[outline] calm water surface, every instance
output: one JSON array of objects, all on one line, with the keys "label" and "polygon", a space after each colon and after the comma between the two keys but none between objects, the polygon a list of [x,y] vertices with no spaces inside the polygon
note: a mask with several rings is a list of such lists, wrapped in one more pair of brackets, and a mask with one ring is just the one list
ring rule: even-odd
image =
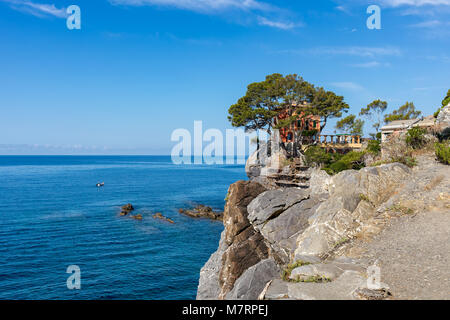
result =
[{"label": "calm water surface", "polygon": [[[124,157],[16,156],[0,156],[0,299],[195,299],[200,269],[215,250],[223,227],[221,223],[207,220],[195,220],[178,214],[177,209],[200,203],[222,210],[228,186],[237,180],[246,178],[243,166],[172,165],[170,157],[160,156]],[[67,277],[66,270],[69,265],[78,265],[81,269],[81,290],[68,290],[66,284]],[[144,214],[143,222],[119,216],[120,206],[129,202],[134,205],[137,213]],[[161,212],[175,221],[173,225],[150,217],[154,212]],[[105,181],[105,188],[96,188],[95,183]]]}]

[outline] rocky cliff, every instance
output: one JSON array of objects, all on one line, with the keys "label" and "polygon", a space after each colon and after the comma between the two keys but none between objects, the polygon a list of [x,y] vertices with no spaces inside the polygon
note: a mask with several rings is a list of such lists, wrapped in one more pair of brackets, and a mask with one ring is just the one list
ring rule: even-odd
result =
[{"label": "rocky cliff", "polygon": [[[230,186],[224,214],[224,229],[218,249],[201,270],[197,299],[384,299],[392,297],[388,285],[381,283],[376,287],[370,286],[368,268],[381,257],[363,258],[357,247],[381,233],[389,221],[421,212],[428,212],[431,205],[450,212],[450,173],[447,167],[435,163],[434,159],[428,157],[421,160],[416,168],[411,169],[402,164],[395,163],[365,168],[359,171],[349,170],[332,177],[323,171],[315,170],[310,173],[309,188],[287,188],[269,189],[255,181],[240,181]],[[421,186],[419,191],[410,186],[412,181]],[[443,225],[448,230],[450,225]]]}]

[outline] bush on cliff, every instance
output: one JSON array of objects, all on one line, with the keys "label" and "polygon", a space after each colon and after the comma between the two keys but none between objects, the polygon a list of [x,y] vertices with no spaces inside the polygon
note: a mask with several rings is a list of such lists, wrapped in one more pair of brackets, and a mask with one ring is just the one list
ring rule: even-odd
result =
[{"label": "bush on cliff", "polygon": [[353,169],[358,170],[364,167],[363,157],[365,154],[365,152],[360,152],[352,151],[344,155],[337,153],[329,153],[324,149],[317,146],[309,147],[305,153],[306,162],[308,166],[316,166],[320,167],[329,174],[333,175],[345,170]]},{"label": "bush on cliff", "polygon": [[450,165],[450,140],[447,140],[447,141],[440,143],[436,143],[435,146],[435,152],[437,159],[441,162],[445,164]]},{"label": "bush on cliff", "polygon": [[358,170],[362,169],[365,166],[363,158],[366,152],[361,152],[351,151],[340,158],[340,159],[326,167],[323,169],[329,174],[336,174],[342,171],[351,169]]},{"label": "bush on cliff", "polygon": [[406,144],[414,149],[418,149],[422,147],[426,144],[425,133],[426,135],[426,130],[421,128],[415,127],[408,130],[406,136]]},{"label": "bush on cliff", "polygon": [[319,166],[328,165],[332,163],[334,159],[333,158],[333,154],[329,153],[326,152],[326,150],[320,147],[316,146],[310,146],[305,152],[305,156],[306,164],[309,166],[315,166],[313,165]]},{"label": "bush on cliff", "polygon": [[367,151],[374,155],[378,155],[381,151],[381,142],[378,140],[371,140],[368,142]]}]

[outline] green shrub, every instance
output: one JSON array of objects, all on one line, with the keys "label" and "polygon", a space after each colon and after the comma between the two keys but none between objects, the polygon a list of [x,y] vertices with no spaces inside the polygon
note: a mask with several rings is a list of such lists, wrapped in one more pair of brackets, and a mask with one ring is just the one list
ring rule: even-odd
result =
[{"label": "green shrub", "polygon": [[308,265],[311,263],[300,260],[297,260],[297,261],[293,263],[288,265],[282,272],[281,277],[284,281],[290,281],[290,277],[293,270],[297,268],[303,266]]},{"label": "green shrub", "polygon": [[442,108],[439,108],[434,114],[434,118],[437,118]]},{"label": "green shrub", "polygon": [[381,151],[381,142],[377,140],[371,140],[368,142],[367,151],[375,155],[378,155]]},{"label": "green shrub", "polygon": [[445,164],[450,165],[450,141],[445,141],[447,142],[440,143],[436,143],[435,146],[435,151],[437,159],[441,162]]},{"label": "green shrub", "polygon": [[332,161],[332,156],[331,154],[326,152],[326,150],[320,147],[316,146],[312,146],[307,149],[305,153],[306,163],[308,166],[315,165],[319,165],[317,166],[330,164]]},{"label": "green shrub", "polygon": [[352,169],[359,170],[365,166],[363,159],[365,152],[360,152],[352,151],[339,158],[334,162],[329,165],[325,168],[324,168],[327,173],[332,174],[336,174],[342,171]]},{"label": "green shrub", "polygon": [[312,130],[305,130],[302,132],[302,136],[309,137],[315,136],[318,132],[318,130],[314,129]]},{"label": "green shrub", "polygon": [[409,129],[406,135],[406,144],[411,147],[415,149],[418,149],[424,146],[426,142],[425,136],[426,130],[425,130],[421,128],[415,127],[410,129]]}]

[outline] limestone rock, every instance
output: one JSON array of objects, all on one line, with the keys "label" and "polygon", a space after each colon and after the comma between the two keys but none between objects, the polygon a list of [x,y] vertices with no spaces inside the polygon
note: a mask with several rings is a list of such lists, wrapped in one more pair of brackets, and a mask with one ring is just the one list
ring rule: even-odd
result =
[{"label": "limestone rock", "polygon": [[353,237],[360,229],[375,213],[372,207],[386,201],[392,196],[392,192],[402,184],[411,171],[404,164],[393,163],[376,167],[363,168],[359,171],[351,170],[344,171],[331,178],[329,186],[330,197],[321,203],[309,220],[310,225],[297,239],[297,247],[294,255],[322,255],[333,249],[336,245],[344,239]]},{"label": "limestone rock", "polygon": [[249,268],[261,261],[269,257],[269,250],[265,243],[263,238],[260,233],[250,226],[236,236],[234,241],[223,254],[222,258],[223,266],[220,271],[219,278],[219,282],[222,289],[218,299],[223,299],[230,290],[232,290],[236,280]]},{"label": "limestone rock", "polygon": [[225,240],[229,245],[234,242],[234,237],[250,226],[250,223],[247,217],[248,216],[247,207],[250,202],[260,194],[266,190],[262,185],[249,181],[238,181],[230,186],[228,191],[227,202],[224,213],[225,238]]},{"label": "limestone rock", "polygon": [[293,283],[285,282],[280,279],[274,279],[271,283],[264,296],[264,299],[269,300],[291,299],[302,300],[354,300],[358,299],[353,293],[358,289],[364,287],[367,281],[365,277],[358,272],[352,271],[344,271],[335,281],[323,283],[305,282]]},{"label": "limestone rock", "polygon": [[287,158],[287,152],[282,148],[273,148],[265,142],[261,142],[260,145],[259,150],[254,152],[248,159],[246,163],[245,170],[249,178],[252,179],[256,178],[260,176],[264,176],[280,172],[284,166]]},{"label": "limestone rock", "polygon": [[214,300],[218,298],[221,289],[219,283],[219,273],[222,267],[222,256],[225,251],[228,247],[225,241],[225,232],[222,232],[218,248],[216,252],[212,254],[210,258],[202,268],[200,272],[200,276],[198,289],[197,294],[197,300]]},{"label": "limestone rock", "polygon": [[261,194],[248,205],[247,209],[249,214],[248,217],[251,223],[256,226],[264,223],[268,220],[276,218],[281,213],[292,206],[308,198],[310,193],[302,189],[290,188],[285,190],[279,189],[267,191]]},{"label": "limestone rock", "polygon": [[316,197],[308,199],[294,205],[282,213],[277,217],[255,227],[263,236],[270,245],[272,251],[272,255],[276,255],[278,259],[284,263],[288,263],[292,252],[295,250],[296,239],[309,225],[309,219],[314,213],[320,202]]},{"label": "limestone rock", "polygon": [[331,176],[329,175],[323,170],[316,168],[312,170],[311,169],[310,187],[310,191],[311,195],[315,195],[328,194],[329,192],[329,187],[331,180]]},{"label": "limestone rock", "polygon": [[261,292],[264,288],[268,281],[275,278],[279,276],[280,270],[276,263],[273,259],[266,259],[261,261],[257,264],[251,267],[245,271],[242,275],[236,282],[232,291],[227,294],[226,299],[231,300],[256,300]]},{"label": "limestone rock", "polygon": [[441,109],[441,110],[436,120],[437,125],[441,126],[443,130],[444,129],[450,127],[450,104],[448,104],[448,105]]},{"label": "limestone rock", "polygon": [[291,271],[290,279],[295,280],[307,281],[309,279],[314,277],[325,278],[330,280],[334,280],[341,275],[344,271],[336,266],[332,264],[328,264],[320,263],[322,264],[307,265],[299,267]]}]

